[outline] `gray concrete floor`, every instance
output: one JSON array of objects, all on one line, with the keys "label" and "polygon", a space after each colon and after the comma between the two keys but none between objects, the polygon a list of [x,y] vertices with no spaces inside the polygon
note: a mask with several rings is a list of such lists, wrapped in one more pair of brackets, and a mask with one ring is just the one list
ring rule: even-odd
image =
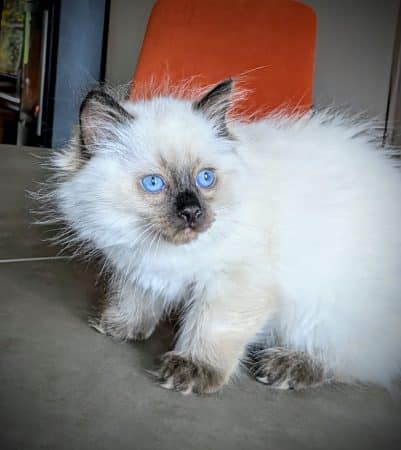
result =
[{"label": "gray concrete floor", "polygon": [[[28,226],[29,218],[24,190],[33,186],[32,178],[39,180],[44,175],[37,158],[31,155],[33,149],[0,148],[0,287],[0,450],[47,449],[51,450],[120,449],[250,449],[254,450],[341,449],[401,449],[401,402],[380,389],[344,386],[328,386],[304,392],[276,392],[244,376],[214,396],[188,397],[158,388],[144,370],[153,367],[156,359],[171,343],[172,336],[170,328],[164,324],[147,343],[119,343],[96,333],[86,325],[87,310],[99,293],[95,287],[95,274],[91,267],[76,262],[38,258],[55,256],[57,250],[42,243],[40,230]],[[3,262],[15,258],[34,258],[17,262]],[[46,154],[38,149],[35,154]]]}]

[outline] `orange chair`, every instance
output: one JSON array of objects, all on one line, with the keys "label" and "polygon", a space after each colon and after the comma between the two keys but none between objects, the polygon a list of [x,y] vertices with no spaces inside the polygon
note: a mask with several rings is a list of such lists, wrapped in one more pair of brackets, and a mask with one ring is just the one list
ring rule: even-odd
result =
[{"label": "orange chair", "polygon": [[314,56],[317,23],[314,11],[308,6],[294,0],[158,0],[153,9],[148,25],[134,78],[134,87],[131,92],[131,99],[143,94],[136,86],[145,85],[151,79],[156,83],[163,83],[167,76],[174,85],[190,78],[190,87],[199,87],[213,84],[226,78],[240,76],[241,84],[250,91],[246,99],[240,101],[236,108],[237,112],[246,114],[253,113],[256,118],[278,108],[288,108],[292,111],[302,112],[312,107]]}]

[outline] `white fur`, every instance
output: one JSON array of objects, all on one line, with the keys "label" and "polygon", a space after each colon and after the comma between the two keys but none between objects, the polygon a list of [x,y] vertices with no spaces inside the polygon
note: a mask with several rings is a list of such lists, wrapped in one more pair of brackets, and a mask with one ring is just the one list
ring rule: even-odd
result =
[{"label": "white fur", "polygon": [[[387,386],[399,374],[401,359],[401,176],[385,152],[370,142],[359,125],[339,117],[330,118],[325,114],[293,119],[277,116],[250,124],[232,121],[229,126],[237,141],[234,145],[216,137],[210,121],[193,112],[188,101],[169,98],[156,98],[148,102],[128,103],[124,106],[137,118],[132,124],[120,128],[111,141],[98,142],[96,154],[78,170],[71,170],[77,146],[57,156],[55,166],[65,171],[55,193],[60,212],[79,239],[103,254],[117,284],[131,293],[118,301],[132,312],[142,308],[137,317],[143,317],[150,303],[156,322],[162,311],[154,312],[156,302],[166,310],[183,300],[189,306],[176,346],[177,352],[206,361],[222,370],[228,380],[246,347],[263,328],[267,337],[274,329],[282,345],[305,351],[322,361],[327,373],[340,380],[378,383]],[[224,187],[215,202],[216,220],[210,229],[188,244],[177,246],[151,236],[139,225],[135,181],[140,175],[157,171],[159,154],[177,163],[196,157],[216,168]]]},{"label": "white fur", "polygon": [[269,214],[274,215],[272,241],[274,256],[271,261],[280,293],[281,309],[275,325],[285,345],[307,351],[321,359],[337,379],[371,381],[387,385],[400,371],[401,354],[401,174],[392,164],[385,152],[371,144],[365,135],[357,137],[361,127],[347,123],[345,119],[337,118],[325,123],[326,115],[317,115],[310,120],[306,119],[295,122],[266,121],[241,128],[240,134],[252,150],[251,158],[260,175],[268,180],[270,196],[266,196],[265,208],[266,220],[270,220]]}]

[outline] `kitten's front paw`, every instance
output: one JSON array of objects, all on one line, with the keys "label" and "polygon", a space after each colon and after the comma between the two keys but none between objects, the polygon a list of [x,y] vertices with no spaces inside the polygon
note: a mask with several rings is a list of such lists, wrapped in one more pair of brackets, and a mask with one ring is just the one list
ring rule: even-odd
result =
[{"label": "kitten's front paw", "polygon": [[139,326],[135,327],[131,324],[128,324],[124,322],[120,322],[113,320],[108,316],[103,314],[101,318],[90,318],[88,322],[90,326],[100,333],[107,335],[120,340],[134,340],[139,341],[148,339],[154,332],[156,325],[154,324],[142,324]]},{"label": "kitten's front paw", "polygon": [[320,384],[323,380],[323,369],[320,363],[312,360],[312,358],[303,352],[292,351],[281,347],[275,347],[252,352],[248,353],[245,363],[250,373],[258,381],[278,389],[298,389]]},{"label": "kitten's front paw", "polygon": [[203,363],[197,362],[179,355],[173,352],[169,352],[163,356],[161,366],[158,372],[159,377],[158,380],[162,387],[181,392],[185,394],[193,393],[202,394],[215,392],[223,386],[225,379],[222,373],[208,365]]}]

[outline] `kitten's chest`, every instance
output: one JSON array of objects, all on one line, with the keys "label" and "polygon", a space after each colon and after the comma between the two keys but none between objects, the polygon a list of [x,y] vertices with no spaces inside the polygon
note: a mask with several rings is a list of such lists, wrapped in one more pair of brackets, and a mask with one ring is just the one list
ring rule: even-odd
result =
[{"label": "kitten's chest", "polygon": [[193,283],[205,285],[213,274],[216,268],[210,259],[203,258],[199,256],[187,254],[182,255],[178,254],[172,255],[167,254],[162,257],[149,257],[136,267],[135,274],[136,282],[140,284],[143,289],[148,289],[160,295],[168,300],[175,301],[180,301],[187,291],[187,288]]}]

